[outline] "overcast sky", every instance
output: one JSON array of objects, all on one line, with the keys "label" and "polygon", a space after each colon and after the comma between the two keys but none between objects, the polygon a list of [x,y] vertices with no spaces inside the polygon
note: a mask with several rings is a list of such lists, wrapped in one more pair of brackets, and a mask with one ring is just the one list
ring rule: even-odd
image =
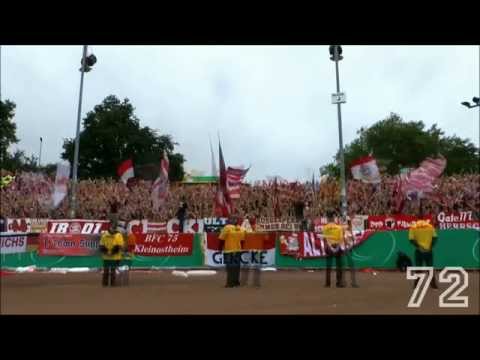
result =
[{"label": "overcast sky", "polygon": [[[217,150],[217,131],[221,136],[226,165],[252,165],[247,180],[263,179],[267,176],[279,175],[287,179],[311,179],[312,171],[331,161],[338,147],[337,107],[331,104],[331,93],[335,92],[335,67],[329,56],[327,46],[91,46],[90,50],[97,56],[98,61],[93,70],[85,75],[82,117],[109,94],[130,99],[143,126],[149,126],[172,136],[180,144],[176,150],[184,154],[188,170],[210,171],[209,133]],[[347,102],[342,108],[344,143],[352,142],[360,126],[368,126],[396,111],[405,120],[423,120],[428,127],[435,123],[449,134],[468,138],[479,146],[479,111],[465,108],[459,104],[479,95],[479,46],[343,46],[344,60],[340,62],[341,90],[347,93]],[[82,46],[2,46],[2,100],[9,99],[16,103],[17,147],[37,156],[39,151],[39,137],[43,137],[42,163],[59,161],[64,138],[75,136]]]}]

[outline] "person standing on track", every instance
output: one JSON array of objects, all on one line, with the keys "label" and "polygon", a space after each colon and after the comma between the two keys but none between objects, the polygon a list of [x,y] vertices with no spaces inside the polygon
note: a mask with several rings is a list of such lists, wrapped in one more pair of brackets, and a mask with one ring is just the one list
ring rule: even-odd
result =
[{"label": "person standing on track", "polygon": [[103,268],[102,285],[105,287],[109,285],[112,286],[116,286],[116,271],[122,258],[122,249],[124,246],[124,240],[122,234],[116,230],[118,225],[117,220],[112,219],[108,230],[101,235],[100,244],[100,251],[102,252],[103,262]]},{"label": "person standing on track", "polygon": [[129,285],[129,279],[130,271],[134,254],[136,238],[135,234],[132,232],[128,233],[128,223],[126,223],[124,230],[122,234],[124,239],[124,246],[122,250],[122,259],[120,264],[123,269],[121,272],[121,284],[127,286]]},{"label": "person standing on track", "polygon": [[350,272],[351,278],[351,288],[358,288],[359,286],[356,280],[355,268],[352,256],[352,252],[355,238],[354,237],[351,219],[349,217],[347,220],[347,226],[345,230],[345,255]]},{"label": "person standing on track", "polygon": [[327,219],[328,223],[322,228],[323,235],[326,240],[328,254],[326,258],[326,280],[325,287],[331,287],[331,270],[333,257],[335,257],[336,275],[336,287],[341,288],[346,287],[343,283],[343,272],[342,255],[341,246],[344,242],[344,232],[342,226],[335,223],[334,220],[334,215],[330,210],[327,214]]},{"label": "person standing on track", "polygon": [[220,243],[220,247],[224,254],[224,263],[226,267],[227,277],[225,288],[229,288],[240,286],[240,266],[242,250],[242,242],[244,242],[246,233],[245,229],[238,225],[238,220],[234,215],[229,219],[229,223],[222,230],[219,236]]},{"label": "person standing on track", "polygon": [[[423,212],[419,212],[418,219],[409,229],[409,239],[415,248],[415,266],[420,267],[424,264],[428,267],[433,267],[433,248],[437,241],[437,234],[435,229],[429,222],[424,219]],[[434,270],[432,281],[430,285],[433,289],[438,289],[435,276],[435,272]],[[418,278],[414,283],[414,287],[418,284]]]}]

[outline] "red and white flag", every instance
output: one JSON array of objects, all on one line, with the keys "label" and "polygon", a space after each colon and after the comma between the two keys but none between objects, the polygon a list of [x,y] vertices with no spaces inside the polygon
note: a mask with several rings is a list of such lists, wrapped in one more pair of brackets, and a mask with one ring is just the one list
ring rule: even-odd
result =
[{"label": "red and white flag", "polygon": [[417,192],[420,196],[433,192],[434,188],[433,182],[442,174],[446,166],[447,160],[443,157],[436,159],[428,158],[421,163],[419,167],[407,175],[402,185],[402,188],[405,194]]},{"label": "red and white flag", "polygon": [[240,198],[240,186],[249,169],[244,169],[240,167],[228,167],[226,174],[227,180],[227,189],[231,199],[236,199]]},{"label": "red and white flag", "polygon": [[152,199],[154,210],[158,211],[159,209],[164,203],[168,195],[169,175],[169,161],[165,151],[161,163],[160,173],[158,177],[155,181],[152,187]]},{"label": "red and white flag", "polygon": [[375,184],[381,182],[381,178],[375,158],[371,156],[366,156],[356,160],[352,162],[351,166],[351,170],[353,178],[361,181],[367,183],[371,183]]},{"label": "red and white flag", "polygon": [[227,173],[223,156],[223,154],[220,142],[219,143],[219,159],[220,175],[215,198],[215,211],[217,216],[223,217],[227,217],[231,214],[232,210],[231,200],[230,195],[227,188]]},{"label": "red and white flag", "polygon": [[57,164],[57,170],[56,174],[54,190],[52,194],[52,199],[53,207],[56,208],[61,202],[67,194],[67,186],[70,174],[70,163],[66,162]]},{"label": "red and white flag", "polygon": [[120,164],[120,165],[117,170],[117,173],[120,178],[121,181],[125,184],[127,184],[128,180],[129,179],[134,177],[134,170],[133,163],[131,159],[129,159]]}]

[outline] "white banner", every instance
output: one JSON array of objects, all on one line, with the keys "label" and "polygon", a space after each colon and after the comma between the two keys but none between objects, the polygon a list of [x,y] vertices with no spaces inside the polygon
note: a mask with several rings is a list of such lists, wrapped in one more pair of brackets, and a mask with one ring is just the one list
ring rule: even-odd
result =
[{"label": "white banner", "polygon": [[6,254],[21,253],[26,252],[27,244],[27,235],[25,234],[9,232],[0,233],[0,251],[1,255]]},{"label": "white banner", "polygon": [[[187,219],[189,220],[185,220],[184,225],[184,229],[183,229],[185,233],[203,233],[204,229],[203,219]],[[179,219],[175,218],[170,220],[169,220],[167,224],[167,232],[170,233],[178,233],[180,229],[180,224]]]},{"label": "white banner", "polygon": [[52,197],[53,207],[56,208],[64,198],[67,194],[67,186],[69,178],[70,172],[70,164],[67,162],[57,163],[57,171],[56,175],[54,191]]},{"label": "white banner", "polygon": [[[248,265],[262,267],[270,266],[274,266],[275,262],[275,248],[266,250],[258,251],[246,251],[242,252],[241,261],[242,266]],[[224,261],[223,252],[216,250],[206,249],[205,254],[205,262],[207,266],[216,267],[224,267]]]},{"label": "white banner", "polygon": [[6,230],[9,232],[20,233],[40,233],[45,231],[47,227],[48,219],[34,218],[16,218],[12,219],[10,217],[7,221],[7,226]]}]

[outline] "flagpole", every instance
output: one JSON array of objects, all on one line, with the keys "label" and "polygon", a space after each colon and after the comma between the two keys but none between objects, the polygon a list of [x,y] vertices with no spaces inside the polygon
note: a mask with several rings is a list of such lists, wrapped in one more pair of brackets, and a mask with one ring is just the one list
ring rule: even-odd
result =
[{"label": "flagpole", "polygon": [[43,140],[41,136],[40,138],[40,147],[39,152],[38,167],[42,166],[41,165],[41,161],[42,149]]}]

